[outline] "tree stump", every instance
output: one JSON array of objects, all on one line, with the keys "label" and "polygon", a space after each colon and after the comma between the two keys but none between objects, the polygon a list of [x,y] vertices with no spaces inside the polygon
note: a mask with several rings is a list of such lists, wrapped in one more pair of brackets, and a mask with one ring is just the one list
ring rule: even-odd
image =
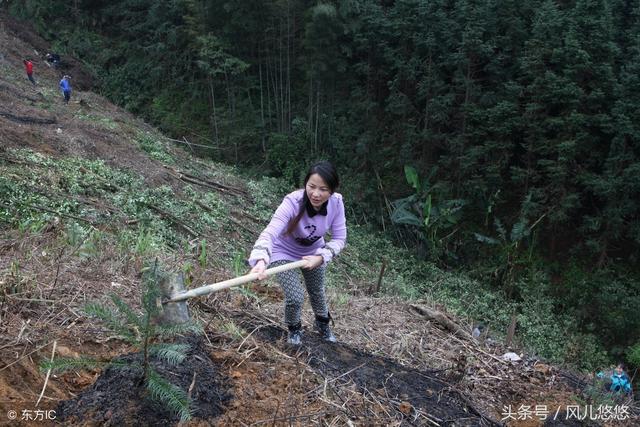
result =
[{"label": "tree stump", "polygon": [[[157,323],[164,325],[176,325],[186,323],[190,321],[189,311],[186,301],[168,303],[162,304],[160,301],[161,310],[157,318]],[[180,293],[185,291],[183,274],[164,274],[158,283],[163,300],[168,300]]]}]

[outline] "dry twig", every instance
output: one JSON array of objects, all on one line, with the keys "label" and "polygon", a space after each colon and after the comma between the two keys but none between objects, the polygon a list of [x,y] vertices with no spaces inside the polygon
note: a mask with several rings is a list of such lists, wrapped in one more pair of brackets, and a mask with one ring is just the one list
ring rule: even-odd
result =
[{"label": "dry twig", "polygon": [[[46,389],[51,372],[51,368],[50,367],[47,371],[45,381],[41,392],[35,405],[37,407],[39,404],[43,396]],[[53,344],[52,354],[51,355],[50,362],[54,362],[53,361],[55,354],[57,343],[57,341],[54,341]]]}]

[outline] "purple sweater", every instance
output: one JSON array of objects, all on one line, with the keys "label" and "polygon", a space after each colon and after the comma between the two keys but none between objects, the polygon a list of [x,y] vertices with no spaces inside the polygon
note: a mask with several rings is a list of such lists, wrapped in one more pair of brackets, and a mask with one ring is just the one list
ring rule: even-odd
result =
[{"label": "purple sweater", "polygon": [[[346,237],[346,226],[345,211],[341,194],[333,193],[326,203],[326,215],[322,214],[324,209],[311,217],[303,205],[305,212],[296,227],[291,234],[286,234],[287,226],[297,215],[301,206],[304,190],[300,189],[287,195],[274,214],[270,222],[260,235],[253,248],[248,261],[253,268],[259,259],[264,259],[267,265],[272,262],[283,260],[296,261],[307,255],[322,255],[325,264],[340,252],[345,245]],[[329,230],[332,235],[331,241],[325,243],[324,236]]]}]

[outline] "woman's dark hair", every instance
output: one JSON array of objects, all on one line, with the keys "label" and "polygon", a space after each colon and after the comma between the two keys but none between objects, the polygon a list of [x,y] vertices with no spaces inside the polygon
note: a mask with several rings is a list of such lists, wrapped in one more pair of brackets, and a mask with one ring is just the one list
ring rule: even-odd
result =
[{"label": "woman's dark hair", "polygon": [[294,219],[289,224],[286,231],[286,234],[291,234],[301,219],[304,214],[306,205],[308,201],[308,197],[306,191],[306,185],[310,177],[315,174],[318,174],[328,186],[332,195],[339,187],[339,178],[335,167],[328,161],[319,161],[311,166],[303,181],[303,197],[300,203],[300,208],[298,213]]}]

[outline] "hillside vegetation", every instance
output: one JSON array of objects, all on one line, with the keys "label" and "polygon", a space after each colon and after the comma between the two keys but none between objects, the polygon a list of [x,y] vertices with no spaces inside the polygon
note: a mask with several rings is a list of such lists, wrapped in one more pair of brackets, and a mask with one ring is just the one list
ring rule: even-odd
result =
[{"label": "hillside vegetation", "polygon": [[[35,27],[59,54],[80,58],[92,72],[99,93],[158,127],[173,138],[202,145],[192,148],[202,156],[253,171],[253,176],[276,176],[294,186],[314,158],[328,157],[340,167],[352,222],[384,230],[395,242],[444,269],[465,270],[482,285],[490,300],[507,301],[528,338],[544,355],[593,369],[604,361],[623,360],[637,367],[640,337],[639,222],[639,47],[640,9],[636,2],[605,0],[502,2],[454,1],[255,1],[133,0],[101,1],[23,0],[3,2],[2,7]],[[540,320],[531,319],[532,304],[543,319],[559,317],[546,332]],[[92,82],[77,69],[73,76],[84,85]],[[561,328],[570,339],[552,339]],[[485,318],[485,309],[474,317]]]}]

